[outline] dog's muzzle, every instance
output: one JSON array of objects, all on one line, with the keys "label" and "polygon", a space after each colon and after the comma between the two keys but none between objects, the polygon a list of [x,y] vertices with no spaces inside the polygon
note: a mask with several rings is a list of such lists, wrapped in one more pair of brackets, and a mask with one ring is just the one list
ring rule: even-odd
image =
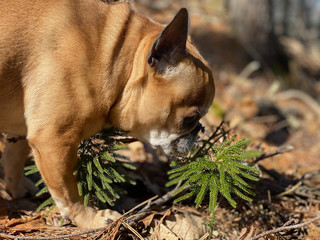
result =
[{"label": "dog's muzzle", "polygon": [[173,141],[171,145],[172,145],[172,149],[170,154],[174,155],[177,154],[185,154],[189,152],[197,139],[199,131],[203,129],[202,125],[199,122],[196,127],[188,134],[182,136]]}]

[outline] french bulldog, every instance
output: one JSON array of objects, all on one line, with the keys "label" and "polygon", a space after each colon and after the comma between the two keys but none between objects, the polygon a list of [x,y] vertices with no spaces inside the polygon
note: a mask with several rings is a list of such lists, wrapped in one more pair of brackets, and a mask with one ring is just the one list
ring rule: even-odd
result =
[{"label": "french bulldog", "polygon": [[31,150],[41,174],[61,214],[73,220],[80,228],[87,229],[97,228],[105,226],[108,219],[116,219],[120,214],[110,210],[99,211],[83,205],[83,199],[78,195],[76,178],[73,174],[77,161],[77,149],[80,141],[93,135],[104,128],[113,127],[126,131],[130,135],[150,144],[154,147],[162,147],[167,154],[184,153],[188,151],[194,142],[201,127],[199,121],[207,112],[213,100],[215,91],[213,76],[208,65],[188,39],[188,13],[186,9],[181,9],[170,23],[165,27],[132,10],[129,3],[108,4],[98,0],[0,0],[0,131],[10,136],[26,136],[26,140],[7,144],[2,160],[5,176],[6,189],[13,198],[23,197],[28,192],[34,193],[35,189],[32,183],[23,176],[24,161]]}]

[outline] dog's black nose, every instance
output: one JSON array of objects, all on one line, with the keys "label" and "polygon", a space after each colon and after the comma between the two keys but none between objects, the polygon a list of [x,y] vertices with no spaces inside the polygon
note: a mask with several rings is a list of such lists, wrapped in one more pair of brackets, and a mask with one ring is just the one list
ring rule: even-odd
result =
[{"label": "dog's black nose", "polygon": [[198,123],[194,130],[193,131],[193,132],[197,132],[197,133],[201,130],[203,130],[203,127],[201,123]]}]

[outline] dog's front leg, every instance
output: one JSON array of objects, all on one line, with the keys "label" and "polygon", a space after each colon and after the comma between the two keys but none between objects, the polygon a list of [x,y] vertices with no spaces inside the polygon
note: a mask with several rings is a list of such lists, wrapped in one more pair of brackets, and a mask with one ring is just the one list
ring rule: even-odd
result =
[{"label": "dog's front leg", "polygon": [[71,135],[67,136],[63,136],[56,141],[55,134],[46,132],[46,134],[41,133],[34,137],[29,137],[29,143],[33,151],[36,163],[45,181],[54,200],[62,215],[74,221],[77,226],[84,229],[89,229],[98,228],[106,226],[108,220],[115,220],[119,215],[118,213],[110,210],[96,211],[95,209],[88,207],[84,207],[83,200],[79,195],[77,189],[76,178],[73,174],[77,160],[77,152],[78,142],[73,140]]}]

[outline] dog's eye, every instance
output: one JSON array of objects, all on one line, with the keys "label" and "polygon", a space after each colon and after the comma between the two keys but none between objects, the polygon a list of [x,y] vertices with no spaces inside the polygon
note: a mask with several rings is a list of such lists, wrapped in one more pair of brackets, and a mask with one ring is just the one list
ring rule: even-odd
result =
[{"label": "dog's eye", "polygon": [[188,129],[195,126],[199,119],[199,116],[197,115],[192,115],[194,116],[189,116],[184,118],[183,121],[183,127],[186,129]]}]

